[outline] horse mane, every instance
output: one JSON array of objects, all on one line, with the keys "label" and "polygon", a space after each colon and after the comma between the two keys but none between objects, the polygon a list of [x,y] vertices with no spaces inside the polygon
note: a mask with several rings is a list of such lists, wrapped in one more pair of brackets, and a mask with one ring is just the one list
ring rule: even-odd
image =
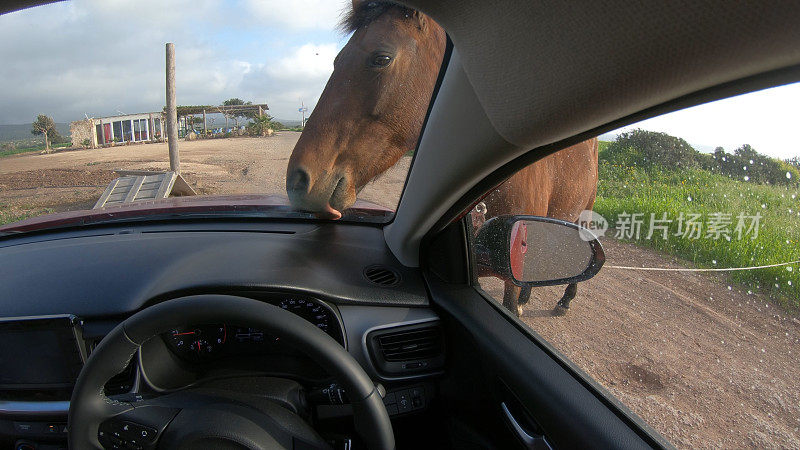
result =
[{"label": "horse mane", "polygon": [[411,15],[415,10],[410,8],[405,7],[391,1],[361,1],[356,8],[352,6],[348,8],[339,24],[338,28],[346,34],[352,33],[361,28],[368,25],[386,12],[394,8],[398,8],[407,15]]}]

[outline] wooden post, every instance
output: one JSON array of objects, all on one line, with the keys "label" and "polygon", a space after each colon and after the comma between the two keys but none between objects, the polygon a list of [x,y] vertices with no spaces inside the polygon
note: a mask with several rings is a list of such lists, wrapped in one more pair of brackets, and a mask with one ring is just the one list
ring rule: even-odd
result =
[{"label": "wooden post", "polygon": [[149,127],[148,134],[149,139],[151,142],[155,141],[155,122],[152,114],[153,113],[149,114],[148,129]]},{"label": "wooden post", "polygon": [[166,43],[166,96],[167,118],[167,132],[169,153],[170,165],[170,170],[180,174],[180,163],[178,151],[177,109],[176,101],[175,78],[175,52],[174,43]]},{"label": "wooden post", "polygon": [[263,111],[262,112],[262,108],[259,104],[258,109],[258,116],[259,118],[262,117]]},{"label": "wooden post", "polygon": [[206,115],[206,111],[204,108],[203,113],[203,124],[204,138],[207,137],[207,124]]}]

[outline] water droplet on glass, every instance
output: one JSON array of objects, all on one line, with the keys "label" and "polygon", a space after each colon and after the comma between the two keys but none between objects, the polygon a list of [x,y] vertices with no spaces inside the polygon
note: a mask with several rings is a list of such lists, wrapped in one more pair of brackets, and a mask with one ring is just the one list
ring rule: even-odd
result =
[{"label": "water droplet on glass", "polygon": [[747,166],[743,166],[743,170],[747,171],[745,170],[747,170]]},{"label": "water droplet on glass", "polygon": [[785,269],[790,272],[792,272],[793,271],[793,267],[789,266]]},{"label": "water droplet on glass", "polygon": [[766,207],[766,205],[764,204],[762,204],[762,209],[765,209]]},{"label": "water droplet on glass", "polygon": [[717,261],[716,260],[712,260],[712,264],[716,265],[717,263]]},{"label": "water droplet on glass", "polygon": [[755,162],[751,159],[750,161],[749,159],[749,163],[752,164]]},{"label": "water droplet on glass", "polygon": [[692,201],[692,197],[690,195],[689,197],[688,195],[687,200],[691,202]]},{"label": "water droplet on glass", "polygon": [[786,177],[787,179],[791,179],[791,174],[790,172],[786,172]]},{"label": "water droplet on glass", "polygon": [[744,181],[749,181],[749,176],[744,176]]}]

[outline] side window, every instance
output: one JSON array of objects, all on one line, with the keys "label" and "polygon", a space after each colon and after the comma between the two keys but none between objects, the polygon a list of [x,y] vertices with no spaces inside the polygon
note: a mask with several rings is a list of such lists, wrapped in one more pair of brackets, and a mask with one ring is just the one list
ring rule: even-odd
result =
[{"label": "side window", "polygon": [[[572,284],[529,288],[481,271],[475,285],[521,320],[677,447],[800,447],[800,259],[800,148],[788,117],[800,98],[800,84],[793,84],[703,105],[634,124],[553,154],[522,170],[487,195],[468,217],[475,238],[495,216],[524,214],[549,217],[583,225],[599,238],[605,254],[605,266],[590,280]],[[501,245],[529,249],[553,238],[533,235],[528,225],[527,242],[489,241],[490,253],[501,252]],[[554,265],[543,257],[538,261],[526,258],[524,272]],[[575,259],[576,246],[561,246],[556,260]],[[487,257],[473,253],[473,260]]]}]

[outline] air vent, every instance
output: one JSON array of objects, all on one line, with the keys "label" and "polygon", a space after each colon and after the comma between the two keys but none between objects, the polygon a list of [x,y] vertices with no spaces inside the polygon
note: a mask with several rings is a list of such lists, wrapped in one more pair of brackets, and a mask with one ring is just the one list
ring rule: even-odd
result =
[{"label": "air vent", "polygon": [[427,359],[436,356],[441,353],[441,334],[438,327],[425,328],[384,335],[376,337],[379,348],[384,360],[389,362],[400,361],[409,361],[421,359]]},{"label": "air vent", "polygon": [[373,265],[364,269],[364,276],[372,283],[385,287],[390,287],[399,283],[400,279],[399,275],[393,270],[381,265]]},{"label": "air vent", "polygon": [[427,323],[388,328],[374,331],[368,335],[369,350],[376,367],[379,371],[389,374],[405,374],[436,371],[444,365],[444,340],[442,330],[438,323],[433,323]]}]

